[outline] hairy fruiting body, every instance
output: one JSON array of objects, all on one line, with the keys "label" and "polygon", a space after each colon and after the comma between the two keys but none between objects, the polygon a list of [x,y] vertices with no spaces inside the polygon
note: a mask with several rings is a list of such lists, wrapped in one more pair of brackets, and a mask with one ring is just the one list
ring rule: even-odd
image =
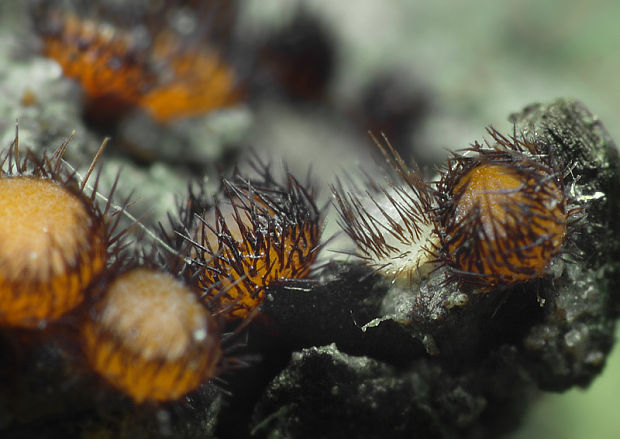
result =
[{"label": "hairy fruiting body", "polygon": [[99,121],[114,120],[131,109],[140,108],[146,111],[158,122],[167,122],[204,113],[235,104],[242,98],[238,84],[238,78],[232,67],[223,59],[215,48],[203,41],[190,44],[169,31],[160,29],[157,34],[137,39],[133,33],[109,24],[67,13],[56,13],[42,19],[46,23],[41,30],[44,55],[55,60],[62,68],[65,76],[76,80],[82,87],[86,95],[88,116]]},{"label": "hairy fruiting body", "polygon": [[220,343],[215,324],[209,312],[200,302],[196,293],[170,274],[147,268],[135,268],[120,275],[109,284],[101,300],[93,309],[83,331],[85,354],[92,367],[114,386],[129,395],[137,402],[174,400],[195,389],[203,382],[213,377],[221,355]]},{"label": "hairy fruiting body", "polygon": [[410,283],[424,275],[432,266],[434,249],[438,244],[438,237],[435,232],[434,213],[436,202],[433,192],[429,186],[423,179],[419,168],[414,164],[413,169],[409,169],[403,160],[386,139],[386,149],[375,138],[375,142],[396,174],[395,179],[387,178],[383,186],[369,179],[366,190],[345,191],[342,184],[332,188],[340,218],[341,226],[356,244],[358,257],[381,273],[394,281]]},{"label": "hairy fruiting body", "polygon": [[313,194],[307,190],[289,173],[285,186],[276,183],[267,172],[261,181],[251,181],[238,176],[231,180],[223,180],[224,201],[216,201],[212,209],[202,214],[191,239],[194,244],[193,252],[196,257],[199,284],[205,291],[205,300],[216,304],[217,309],[222,310],[230,319],[245,318],[264,301],[266,288],[273,282],[294,278],[306,278],[318,254],[321,225],[320,214],[313,200]]},{"label": "hairy fruiting body", "polygon": [[102,271],[106,260],[106,247],[102,237],[102,224],[96,224],[97,219],[91,217],[88,208],[81,199],[52,180],[27,177],[0,178],[0,253],[0,323],[17,326],[34,326],[47,320],[54,320],[83,301],[85,287],[93,277]]},{"label": "hairy fruiting body", "polygon": [[569,227],[569,209],[561,174],[550,158],[537,144],[514,136],[509,139],[494,130],[488,130],[495,142],[486,148],[477,143],[464,154],[457,154],[450,160],[439,184],[439,191],[443,197],[439,218],[438,232],[441,237],[440,257],[451,270],[453,277],[487,289],[503,284],[510,284],[544,276],[551,259],[563,250]]},{"label": "hairy fruiting body", "polygon": [[74,15],[69,14],[62,17],[61,28],[43,36],[43,55],[53,59],[62,67],[64,75],[79,82],[88,98],[99,106],[99,110],[108,114],[134,106],[142,94],[152,86],[155,78],[144,71],[144,59],[137,56],[131,56],[131,42],[129,36],[114,32],[108,27],[106,32],[99,28],[95,22],[81,19]]},{"label": "hairy fruiting body", "polygon": [[75,307],[84,300],[89,283],[104,271],[111,249],[111,227],[104,221],[106,212],[101,212],[93,202],[94,195],[86,196],[72,174],[64,170],[61,160],[66,144],[62,145],[51,158],[36,159],[29,151],[23,160],[17,155],[17,139],[4,158],[0,186],[0,325],[27,327],[43,326],[49,321],[55,320]]},{"label": "hairy fruiting body", "polygon": [[215,110],[228,107],[240,101],[242,97],[238,84],[238,80],[231,67],[218,57],[216,51],[199,50],[182,50],[178,47],[163,43],[163,48],[154,51],[160,62],[169,59],[168,73],[160,73],[159,77],[167,75],[174,79],[167,81],[160,80],[158,86],[141,96],[138,102],[139,106],[149,112],[154,119],[159,122],[165,122],[206,113]]}]

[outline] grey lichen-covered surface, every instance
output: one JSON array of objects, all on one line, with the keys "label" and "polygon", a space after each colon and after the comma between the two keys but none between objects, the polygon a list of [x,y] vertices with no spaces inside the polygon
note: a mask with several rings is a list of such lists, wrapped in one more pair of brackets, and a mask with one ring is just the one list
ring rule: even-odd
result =
[{"label": "grey lichen-covered surface", "polygon": [[[251,366],[229,373],[176,404],[137,407],[105,386],[78,360],[72,333],[54,337],[4,329],[0,335],[0,437],[229,437],[251,435],[258,437],[495,437],[516,427],[541,390],[560,391],[589,384],[601,371],[613,342],[614,325],[620,306],[615,290],[619,274],[618,218],[620,201],[617,151],[601,123],[581,104],[571,99],[532,105],[510,117],[518,131],[548,144],[572,169],[573,195],[587,215],[577,236],[578,258],[555,262],[551,278],[499,292],[462,298],[458,285],[440,286],[435,276],[423,283],[420,292],[396,293],[387,282],[356,263],[332,262],[315,282],[300,282],[272,289],[261,320],[249,332],[245,354]],[[291,111],[281,103],[261,102],[251,109],[245,106],[161,128],[138,115],[125,121],[107,150],[101,182],[103,194],[112,185],[119,168],[123,168],[118,200],[137,189],[134,213],[152,224],[164,219],[192,176],[213,178],[221,158],[236,154],[244,142],[291,160],[293,171],[302,172],[308,165],[307,150],[324,159],[325,166],[314,166],[322,185],[352,156],[364,164],[369,153],[356,144],[367,140],[357,126],[338,122],[339,111],[310,109]],[[21,1],[0,3],[0,141],[6,146],[13,140],[15,120],[19,119],[21,145],[40,151],[55,147],[76,131],[65,159],[83,173],[106,133],[93,131],[82,120],[79,87],[64,78],[56,63],[38,56]],[[432,136],[433,129],[465,146],[474,139],[462,135],[483,127],[467,127],[457,116],[468,112],[487,123],[492,110],[515,111],[519,106],[504,108],[495,101],[483,111],[465,96],[467,63],[453,69],[452,78],[441,67],[447,57],[435,66],[438,80],[454,84],[437,100],[440,107],[449,97],[462,103],[446,118],[431,118],[416,138],[435,147],[445,145]],[[341,70],[333,100],[347,104],[386,57],[378,48],[365,52],[340,35],[349,51],[342,62],[352,64],[350,78]],[[511,80],[487,82],[489,96]],[[372,16],[373,7],[360,7],[360,17]],[[393,15],[396,9],[382,8],[377,18]],[[25,105],[27,93],[33,93],[37,103]],[[311,9],[329,9],[316,0]],[[359,39],[369,38],[369,32],[356,31]],[[355,25],[347,21],[338,34]],[[506,73],[512,64],[506,62],[501,69]],[[452,121],[456,129],[443,130]],[[325,15],[338,15],[337,7]],[[328,197],[324,186],[321,202]],[[533,88],[541,95],[545,87]]]}]

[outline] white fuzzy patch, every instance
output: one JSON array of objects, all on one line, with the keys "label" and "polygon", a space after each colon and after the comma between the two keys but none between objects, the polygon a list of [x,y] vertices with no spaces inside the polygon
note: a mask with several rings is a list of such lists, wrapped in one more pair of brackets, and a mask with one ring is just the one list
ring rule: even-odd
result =
[{"label": "white fuzzy patch", "polygon": [[[392,282],[397,283],[405,282],[409,284],[426,275],[432,267],[430,262],[433,258],[431,251],[439,245],[439,238],[434,232],[434,226],[429,220],[417,221],[417,233],[409,233],[404,220],[396,207],[384,194],[372,199],[367,197],[361,201],[367,216],[372,216],[385,226],[382,231],[386,249],[390,248],[387,255],[379,256],[371,253],[367,263],[378,268],[381,273],[387,277],[392,278]],[[405,201],[390,187],[387,191],[394,200],[404,206]],[[400,225],[408,233],[400,234],[391,226],[392,221]],[[410,197],[416,196],[407,191]]]},{"label": "white fuzzy patch", "polygon": [[389,244],[399,249],[392,252],[386,257],[374,259],[371,264],[377,267],[382,267],[379,271],[386,276],[391,277],[393,283],[398,283],[405,282],[410,284],[418,279],[427,275],[433,267],[431,262],[434,258],[430,252],[435,247],[439,245],[439,238],[433,232],[433,226],[424,224],[422,227],[422,232],[421,239],[415,242],[409,243],[394,242]]},{"label": "white fuzzy patch", "polygon": [[[430,218],[431,213],[424,210],[423,205],[409,186],[395,188],[392,184],[388,184],[377,193],[337,193],[336,197],[343,201],[339,205],[342,225],[354,230],[355,234],[363,236],[363,240],[352,236],[358,247],[357,254],[369,265],[375,268],[394,283],[410,285],[424,276],[433,268],[434,257],[431,252],[439,246],[439,238],[434,232],[434,226]],[[343,212],[343,207],[349,212]]]}]

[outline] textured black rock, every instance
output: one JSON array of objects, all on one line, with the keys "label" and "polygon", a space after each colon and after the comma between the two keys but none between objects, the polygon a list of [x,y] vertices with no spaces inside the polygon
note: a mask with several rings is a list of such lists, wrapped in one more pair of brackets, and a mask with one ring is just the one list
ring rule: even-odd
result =
[{"label": "textured black rock", "polygon": [[290,361],[260,396],[253,415],[254,433],[270,437],[489,437],[514,429],[532,397],[540,390],[562,391],[575,386],[587,386],[602,369],[612,345],[619,300],[614,292],[618,277],[619,246],[618,233],[619,196],[618,153],[602,124],[578,101],[559,100],[547,105],[533,105],[510,117],[517,132],[550,147],[551,153],[569,170],[565,180],[585,217],[575,239],[576,247],[565,259],[553,262],[549,277],[491,293],[470,295],[465,305],[454,306],[459,287],[441,285],[439,270],[411,294],[410,303],[394,315],[385,312],[407,301],[384,281],[354,265],[332,264],[330,278],[318,286],[288,285],[272,292],[263,312],[273,318],[280,334],[273,342],[295,350]]}]

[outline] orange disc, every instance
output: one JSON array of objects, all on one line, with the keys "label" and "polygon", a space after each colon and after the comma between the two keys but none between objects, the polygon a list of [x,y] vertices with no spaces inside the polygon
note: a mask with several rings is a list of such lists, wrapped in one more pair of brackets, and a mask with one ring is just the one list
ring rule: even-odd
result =
[{"label": "orange disc", "polygon": [[95,276],[102,272],[107,258],[102,221],[91,212],[86,200],[51,179],[22,176],[0,178],[0,324],[25,327],[35,327],[56,319],[82,302],[85,288]]},{"label": "orange disc", "polygon": [[174,400],[195,389],[204,381],[214,376],[216,367],[221,356],[220,341],[214,322],[207,310],[199,301],[196,294],[170,274],[146,268],[137,268],[120,275],[109,285],[102,300],[96,305],[83,330],[85,353],[93,368],[115,387],[128,394],[137,402]]},{"label": "orange disc", "polygon": [[447,253],[452,258],[451,265],[460,271],[480,275],[490,287],[499,282],[506,283],[526,281],[533,277],[543,276],[552,257],[560,251],[566,235],[567,214],[564,197],[553,178],[545,178],[536,172],[520,172],[518,167],[512,167],[508,164],[485,163],[475,167],[466,172],[454,187],[453,194],[455,205],[452,212],[452,218],[446,232],[450,238],[447,245]]}]

